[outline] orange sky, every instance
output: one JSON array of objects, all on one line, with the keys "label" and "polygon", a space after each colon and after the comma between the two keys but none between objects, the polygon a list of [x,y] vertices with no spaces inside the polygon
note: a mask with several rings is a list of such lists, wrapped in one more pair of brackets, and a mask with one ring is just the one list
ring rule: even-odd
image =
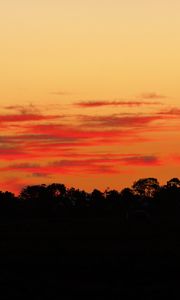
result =
[{"label": "orange sky", "polygon": [[156,177],[163,183],[172,177],[178,177],[180,172],[180,143],[179,134],[180,120],[180,87],[179,83],[180,73],[180,20],[179,16],[180,4],[179,0],[128,0],[124,1],[114,0],[75,0],[39,0],[35,1],[7,0],[0,4],[0,23],[1,33],[0,64],[1,68],[0,77],[0,182],[2,190],[6,189],[17,192],[26,184],[60,182],[89,190],[95,187],[103,190],[108,187],[120,189],[125,186],[129,186],[137,179],[143,177]]}]

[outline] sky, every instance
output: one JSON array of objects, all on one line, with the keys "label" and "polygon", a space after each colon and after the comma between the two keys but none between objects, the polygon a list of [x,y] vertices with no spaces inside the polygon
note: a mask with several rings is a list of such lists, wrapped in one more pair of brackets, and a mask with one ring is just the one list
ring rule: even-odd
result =
[{"label": "sky", "polygon": [[7,0],[0,2],[0,83],[0,189],[17,193],[26,185],[58,182],[89,191],[95,188],[102,190],[108,188],[120,190],[124,187],[132,185],[136,179],[155,176],[163,185],[168,179],[180,176],[180,87],[179,83],[180,73],[180,0],[174,0],[85,0]]}]

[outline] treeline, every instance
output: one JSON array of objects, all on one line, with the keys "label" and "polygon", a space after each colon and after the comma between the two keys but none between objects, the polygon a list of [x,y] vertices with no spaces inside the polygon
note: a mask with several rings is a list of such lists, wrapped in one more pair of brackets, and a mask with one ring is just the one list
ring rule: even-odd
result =
[{"label": "treeline", "polygon": [[107,189],[103,192],[95,188],[91,193],[89,193],[83,190],[76,189],[72,187],[68,188],[63,184],[55,183],[48,185],[43,184],[24,187],[17,197],[12,192],[0,192],[0,218],[11,218],[42,217],[52,217],[75,216],[79,217],[92,216],[116,216],[124,222],[146,223],[151,222],[180,222],[180,181],[178,178],[174,178],[168,181],[166,185],[160,186],[158,180],[155,178],[143,178],[135,182],[131,188],[125,188],[120,191]]}]

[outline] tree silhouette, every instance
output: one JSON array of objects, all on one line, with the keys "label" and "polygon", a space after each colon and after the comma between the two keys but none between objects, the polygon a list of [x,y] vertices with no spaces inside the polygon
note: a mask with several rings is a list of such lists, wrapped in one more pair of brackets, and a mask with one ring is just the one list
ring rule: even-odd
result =
[{"label": "tree silhouette", "polygon": [[42,184],[40,185],[25,186],[20,193],[18,197],[16,197],[10,192],[0,192],[0,216],[4,218],[9,216],[16,217],[30,216],[34,217],[43,216],[54,216],[58,217],[63,216],[74,216],[97,215],[106,216],[107,214],[117,216],[121,219],[122,222],[129,222],[136,219],[140,221],[140,223],[144,222],[147,218],[152,220],[152,222],[180,223],[180,180],[177,178],[170,179],[164,186],[160,186],[158,180],[155,178],[142,178],[133,183],[132,188],[125,188],[120,192],[114,189],[107,189],[103,192],[95,188],[90,194],[83,190],[75,189],[74,187],[68,188],[62,183],[53,183],[49,185]]},{"label": "tree silhouette", "polygon": [[105,208],[104,207],[105,202],[104,199],[105,201],[104,194],[102,192],[97,189],[94,189],[91,194],[91,207],[97,210]]},{"label": "tree silhouette", "polygon": [[136,194],[142,197],[148,197],[150,198],[154,196],[154,195],[158,190],[160,186],[158,180],[155,178],[142,178],[144,179],[140,179],[134,183],[132,187],[135,194]]},{"label": "tree silhouette", "polygon": [[180,188],[180,180],[178,178],[174,178],[170,180],[167,182],[167,188],[178,188],[176,189]]},{"label": "tree silhouette", "polygon": [[80,191],[79,189],[71,188],[67,190],[67,197],[70,201],[72,207],[77,208],[83,208],[87,207],[87,193],[84,191]]},{"label": "tree silhouette", "polygon": [[115,190],[109,190],[109,189],[105,191],[105,195],[106,205],[108,211],[113,211],[117,209],[121,206],[122,202],[121,204],[121,197],[119,192]]},{"label": "tree silhouette", "polygon": [[38,185],[28,186],[24,187],[19,196],[19,198],[24,204],[30,214],[41,215],[47,215],[51,212],[52,208],[51,201],[47,188],[48,187],[44,184],[40,184],[42,185]]},{"label": "tree silhouette", "polygon": [[[13,253],[10,260],[12,262],[13,274],[15,269],[20,268],[20,262],[28,261],[29,282],[35,282],[34,275],[36,280],[36,290],[40,286],[40,296],[44,287],[44,282],[48,282],[47,286],[51,294],[50,299],[57,296],[56,288],[66,293],[71,280],[75,291],[77,291],[77,282],[80,282],[80,289],[84,283],[90,289],[92,282],[94,291],[99,294],[102,288],[112,298],[111,290],[114,289],[116,295],[123,295],[132,288],[131,299],[136,292],[143,290],[142,299],[146,299],[143,288],[147,287],[148,299],[154,298],[148,295],[151,288],[157,293],[158,281],[163,289],[167,282],[167,272],[171,274],[170,285],[180,281],[173,274],[180,269],[177,260],[180,250],[178,237],[180,230],[180,182],[178,178],[172,178],[164,185],[160,186],[156,178],[141,178],[134,183],[131,188],[125,188],[121,190],[107,189],[103,192],[97,189],[89,192],[72,187],[68,188],[63,183],[56,183],[27,186],[23,188],[18,197],[8,191],[4,192],[0,191],[0,219],[2,239],[1,244],[1,266],[6,271],[7,265],[3,263],[7,256],[8,263],[10,254]],[[16,281],[13,275],[11,281],[19,286],[19,276]],[[34,272],[34,266],[37,262],[37,270],[41,269],[40,273]],[[27,264],[22,269],[23,275]],[[42,278],[42,285],[38,284]],[[151,287],[154,279],[155,285]],[[157,266],[159,271],[155,272]],[[122,290],[124,286],[126,291]]]},{"label": "tree silhouette", "polygon": [[0,191],[0,216],[3,217],[7,216],[8,215],[13,215],[13,212],[15,212],[17,208],[17,200],[14,194],[10,192],[7,191],[5,192]]}]

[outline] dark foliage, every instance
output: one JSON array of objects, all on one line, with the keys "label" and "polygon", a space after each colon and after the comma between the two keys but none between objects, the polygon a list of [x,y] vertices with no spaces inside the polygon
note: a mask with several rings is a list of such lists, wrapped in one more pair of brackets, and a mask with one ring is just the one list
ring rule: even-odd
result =
[{"label": "dark foliage", "polygon": [[14,298],[25,299],[29,296],[33,299],[96,299],[131,299],[135,297],[139,299],[164,299],[167,295],[169,299],[179,299],[180,255],[180,182],[177,178],[170,179],[165,186],[160,186],[156,178],[144,178],[135,182],[131,188],[126,188],[121,191],[106,189],[103,193],[95,188],[91,193],[73,188],[67,188],[64,184],[54,183],[50,185],[37,185],[24,187],[18,197],[9,192],[0,192],[0,271],[1,299],[10,299]]},{"label": "dark foliage", "polygon": [[153,178],[142,178],[135,182],[131,188],[125,188],[121,191],[113,190],[108,189],[102,192],[95,188],[90,194],[85,191],[73,188],[74,187],[68,188],[63,184],[55,183],[48,185],[43,184],[24,187],[18,197],[15,197],[11,192],[0,192],[0,214],[2,218],[26,218],[27,216],[32,217],[53,217],[72,216],[76,217],[85,216],[118,216],[123,224],[130,223],[136,224],[143,223],[158,223],[159,221],[165,223],[169,222],[174,223],[178,223],[180,218],[180,181],[178,178],[174,178],[168,181],[166,185],[160,186],[157,179]]}]

